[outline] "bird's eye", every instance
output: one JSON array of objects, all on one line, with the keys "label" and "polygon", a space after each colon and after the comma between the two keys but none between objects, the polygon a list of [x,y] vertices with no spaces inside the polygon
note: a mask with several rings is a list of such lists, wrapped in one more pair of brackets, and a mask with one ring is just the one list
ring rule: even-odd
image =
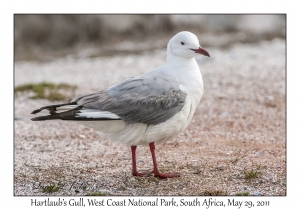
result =
[{"label": "bird's eye", "polygon": [[185,45],[185,43],[183,42],[181,42],[181,45]]}]

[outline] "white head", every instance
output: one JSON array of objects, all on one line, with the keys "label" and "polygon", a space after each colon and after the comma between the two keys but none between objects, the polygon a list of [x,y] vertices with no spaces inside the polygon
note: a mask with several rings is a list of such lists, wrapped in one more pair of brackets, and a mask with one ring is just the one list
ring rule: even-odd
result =
[{"label": "white head", "polygon": [[183,31],[178,33],[170,39],[167,49],[167,59],[173,56],[175,56],[185,58],[190,58],[194,57],[195,53],[203,54],[204,55],[210,57],[209,53],[200,46],[198,39],[193,33],[187,31]]}]

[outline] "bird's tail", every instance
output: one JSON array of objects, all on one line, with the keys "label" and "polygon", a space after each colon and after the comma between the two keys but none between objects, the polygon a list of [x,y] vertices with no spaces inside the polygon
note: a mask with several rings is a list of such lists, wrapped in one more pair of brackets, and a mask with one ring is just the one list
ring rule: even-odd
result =
[{"label": "bird's tail", "polygon": [[67,113],[69,114],[77,111],[79,106],[78,106],[76,102],[70,102],[72,103],[67,103],[63,104],[53,105],[42,107],[38,109],[33,111],[31,114],[48,114],[45,116],[40,116],[32,118],[31,120],[34,121],[50,120],[55,119],[60,119],[62,118],[61,113]]},{"label": "bird's tail", "polygon": [[33,111],[31,114],[41,114],[44,116],[40,116],[30,119],[33,121],[51,120],[58,119],[62,120],[89,121],[116,120],[120,120],[121,118],[115,114],[111,112],[107,111],[102,111],[97,109],[93,109],[85,108],[81,105],[78,105],[77,102],[71,102],[71,103],[55,105],[46,106],[39,109]]}]

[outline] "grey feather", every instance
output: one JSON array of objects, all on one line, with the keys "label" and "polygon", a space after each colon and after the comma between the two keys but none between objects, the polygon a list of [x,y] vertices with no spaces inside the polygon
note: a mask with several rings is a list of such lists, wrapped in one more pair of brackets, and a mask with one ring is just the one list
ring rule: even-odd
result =
[{"label": "grey feather", "polygon": [[135,123],[142,123],[154,125],[165,121],[172,117],[181,110],[184,105],[187,94],[179,89],[179,83],[169,78],[159,75],[145,75],[128,79],[109,87],[105,90],[92,94],[77,98],[71,101],[85,108],[102,110],[111,112],[117,115],[128,124]]}]

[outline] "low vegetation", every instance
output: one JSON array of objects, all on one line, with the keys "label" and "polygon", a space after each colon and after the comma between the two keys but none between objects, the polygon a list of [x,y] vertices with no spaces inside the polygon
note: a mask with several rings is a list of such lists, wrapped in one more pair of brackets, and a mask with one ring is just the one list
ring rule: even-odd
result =
[{"label": "low vegetation", "polygon": [[65,95],[60,92],[61,91],[70,91],[74,92],[77,87],[75,85],[71,85],[64,83],[57,84],[46,82],[40,82],[42,83],[31,84],[27,84],[18,86],[14,88],[15,93],[22,92],[32,92],[35,94],[29,97],[32,99],[46,99],[52,101],[58,101],[56,100],[63,101],[72,99],[65,96]]},{"label": "low vegetation", "polygon": [[244,171],[245,178],[248,179],[256,178],[258,174],[258,172],[254,170],[250,170],[252,171]]},{"label": "low vegetation", "polygon": [[85,195],[87,196],[104,196],[106,195],[102,192],[92,192],[94,193],[89,193]]},{"label": "low vegetation", "polygon": [[57,185],[58,184],[52,183],[46,186],[41,186],[42,192],[45,193],[51,193],[56,192],[61,188]]},{"label": "low vegetation", "polygon": [[241,193],[237,193],[234,195],[239,196],[248,196],[249,194],[249,192],[239,192]]},{"label": "low vegetation", "polygon": [[205,190],[203,194],[203,196],[228,196],[228,193],[224,191],[220,190]]}]

